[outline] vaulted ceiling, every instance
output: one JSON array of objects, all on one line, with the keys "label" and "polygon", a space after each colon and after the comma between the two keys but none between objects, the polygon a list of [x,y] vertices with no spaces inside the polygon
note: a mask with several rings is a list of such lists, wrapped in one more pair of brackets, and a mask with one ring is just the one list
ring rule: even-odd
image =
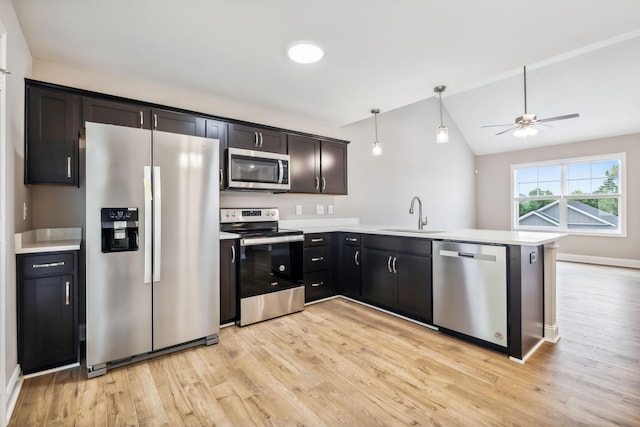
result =
[{"label": "vaulted ceiling", "polygon": [[[434,96],[433,87],[445,83],[444,107],[476,155],[523,148],[522,142],[508,134],[495,137],[496,128],[482,129],[480,125],[510,123],[523,112],[522,66],[528,65],[528,109],[540,118],[577,112],[581,118],[557,122],[537,135],[534,144],[545,145],[640,132],[640,3],[636,0],[539,0],[535,2],[516,0],[449,0],[350,0],[346,1],[254,0],[135,0],[13,0],[14,5],[33,57],[117,76],[121,75],[167,84],[219,98],[256,105],[332,126],[342,126],[368,117],[373,106],[388,111]],[[286,57],[287,46],[298,40],[312,40],[323,47],[326,55],[320,63],[308,65],[295,64]]]}]

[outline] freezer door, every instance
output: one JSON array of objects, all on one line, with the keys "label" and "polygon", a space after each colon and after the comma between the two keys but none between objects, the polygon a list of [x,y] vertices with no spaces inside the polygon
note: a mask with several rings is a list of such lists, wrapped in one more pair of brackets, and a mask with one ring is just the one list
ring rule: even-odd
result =
[{"label": "freezer door", "polygon": [[[150,225],[145,222],[144,170],[151,165],[151,131],[87,122],[86,127],[86,286],[86,358],[88,367],[152,351],[151,330],[152,323],[151,284],[144,284],[145,253],[150,260],[150,253],[146,251],[144,242],[150,238],[145,230]],[[103,253],[101,243],[101,208],[116,207],[137,208],[139,215],[139,249],[135,251]]]},{"label": "freezer door", "polygon": [[154,350],[205,337],[218,334],[219,330],[219,223],[218,140],[154,131],[153,140],[154,237],[153,334]]}]

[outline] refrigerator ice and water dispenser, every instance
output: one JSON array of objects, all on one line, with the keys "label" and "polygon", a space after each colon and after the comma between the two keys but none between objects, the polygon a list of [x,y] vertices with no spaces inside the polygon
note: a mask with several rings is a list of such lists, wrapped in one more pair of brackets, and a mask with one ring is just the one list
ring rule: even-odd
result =
[{"label": "refrigerator ice and water dispenser", "polygon": [[138,208],[101,208],[102,253],[130,251],[137,251],[139,247],[138,237],[139,233]]}]

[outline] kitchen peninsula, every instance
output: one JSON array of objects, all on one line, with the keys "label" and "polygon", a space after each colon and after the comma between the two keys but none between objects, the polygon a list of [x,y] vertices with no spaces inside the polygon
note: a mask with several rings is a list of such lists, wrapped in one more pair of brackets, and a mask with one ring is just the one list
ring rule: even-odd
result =
[{"label": "kitchen peninsula", "polygon": [[[438,326],[430,315],[416,316],[409,310],[403,309],[399,300],[403,296],[402,279],[398,272],[403,259],[402,253],[408,251],[410,256],[419,254],[406,249],[416,242],[450,242],[467,243],[505,247],[507,252],[506,264],[509,332],[508,354],[513,360],[524,361],[538,347],[542,340],[555,342],[559,339],[555,305],[555,272],[557,241],[565,237],[563,233],[529,232],[469,229],[443,230],[418,230],[388,226],[360,224],[358,218],[327,220],[284,220],[279,224],[284,228],[300,229],[307,233],[331,233],[337,236],[337,248],[342,282],[336,286],[337,292],[361,302],[380,307],[428,325]],[[385,302],[367,295],[366,288],[374,277],[370,272],[365,276],[365,269],[375,268],[375,255],[379,255],[380,261],[386,261],[381,274],[389,273],[399,275],[393,289],[395,302]],[[350,293],[345,291],[344,280],[354,280],[347,270],[350,264],[357,265],[362,292]],[[432,293],[432,283],[431,260],[429,259],[427,278],[429,287],[423,292],[430,300]],[[433,257],[430,244],[423,256]],[[417,297],[412,288],[407,295],[408,299]],[[410,277],[410,282],[415,284],[415,277]],[[367,286],[363,277],[367,277]]]}]

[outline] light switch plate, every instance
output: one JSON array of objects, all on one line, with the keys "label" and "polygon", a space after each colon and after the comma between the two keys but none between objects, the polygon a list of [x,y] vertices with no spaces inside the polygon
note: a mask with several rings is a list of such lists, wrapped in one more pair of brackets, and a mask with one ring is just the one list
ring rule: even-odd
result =
[{"label": "light switch plate", "polygon": [[301,215],[302,213],[302,205],[296,205],[295,207],[295,211],[296,215]]},{"label": "light switch plate", "polygon": [[327,205],[327,212],[330,216],[331,215],[334,213],[334,206],[330,204],[331,205]]},{"label": "light switch plate", "polygon": [[316,205],[316,214],[320,215],[324,214],[324,205]]}]

